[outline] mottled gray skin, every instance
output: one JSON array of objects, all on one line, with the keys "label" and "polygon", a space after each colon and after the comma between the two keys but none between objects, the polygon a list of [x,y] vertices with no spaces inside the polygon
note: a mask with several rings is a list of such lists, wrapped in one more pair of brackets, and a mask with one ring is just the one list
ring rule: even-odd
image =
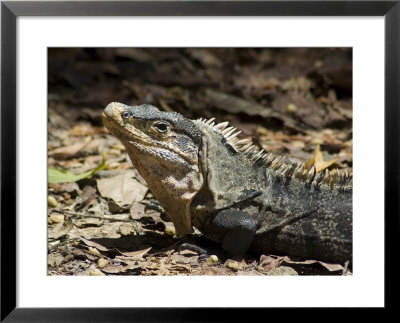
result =
[{"label": "mottled gray skin", "polygon": [[[244,153],[238,148],[237,139],[232,140],[202,120],[189,120],[180,116],[177,120],[185,120],[180,127],[184,130],[174,129],[174,136],[180,133],[185,136],[193,137],[192,145],[197,146],[197,158],[192,158],[192,171],[199,172],[198,186],[190,196],[190,201],[185,200],[190,226],[194,226],[210,239],[222,243],[222,247],[232,254],[242,254],[247,251],[295,256],[306,259],[317,259],[337,263],[342,263],[352,260],[352,190],[350,181],[329,181],[329,173],[326,177],[326,182],[316,179],[315,172],[305,177],[293,174],[297,166],[283,165],[280,171],[269,164],[253,158],[251,153]],[[161,112],[152,107],[149,111],[148,118],[171,119],[171,113]],[[183,167],[178,165],[167,170],[172,173],[181,171]],[[130,144],[114,131],[110,130],[126,146]],[[135,157],[130,155],[132,161],[136,166]],[[174,199],[174,203],[179,203],[179,197]],[[156,189],[148,182],[151,190]]]},{"label": "mottled gray skin", "polygon": [[208,127],[196,122],[203,134],[203,148],[200,154],[200,160],[205,183],[191,205],[192,224],[212,240],[221,241],[224,237],[213,234],[213,230],[208,229],[208,224],[210,220],[217,211],[223,209],[237,209],[247,212],[257,223],[257,228],[250,250],[262,253],[272,253],[297,256],[307,259],[318,259],[341,263],[352,259],[352,188],[337,186],[333,188],[327,185],[310,184],[298,178],[286,177],[267,167],[256,164],[245,155],[230,148],[222,136],[209,131]]}]

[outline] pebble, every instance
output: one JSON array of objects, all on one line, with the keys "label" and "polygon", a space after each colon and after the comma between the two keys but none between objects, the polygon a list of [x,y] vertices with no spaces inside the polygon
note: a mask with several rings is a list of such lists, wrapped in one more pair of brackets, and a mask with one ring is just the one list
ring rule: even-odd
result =
[{"label": "pebble", "polygon": [[48,206],[52,207],[56,207],[58,206],[58,202],[57,201],[53,196],[49,195],[48,198]]},{"label": "pebble", "polygon": [[53,223],[63,223],[64,221],[64,215],[62,214],[51,214],[48,220],[48,221],[50,224]]},{"label": "pebble", "polygon": [[105,276],[105,274],[98,269],[95,269],[88,274],[91,276]]},{"label": "pebble", "polygon": [[177,234],[176,233],[175,227],[171,226],[166,226],[164,231],[165,233],[165,234],[173,236]]},{"label": "pebble", "polygon": [[239,263],[236,261],[229,259],[225,262],[225,266],[230,269],[234,271],[237,271],[239,268]]},{"label": "pebble", "polygon": [[317,68],[321,68],[323,65],[323,61],[321,60],[316,60],[314,63],[314,67]]},{"label": "pebble", "polygon": [[106,259],[102,258],[101,258],[99,259],[98,259],[97,263],[98,267],[103,268],[108,264],[108,261]]},{"label": "pebble", "polygon": [[209,259],[208,257],[207,259],[207,263],[211,264],[213,263],[217,263],[219,260],[217,256],[215,255],[210,255]]},{"label": "pebble", "polygon": [[297,109],[297,106],[293,103],[289,103],[288,105],[287,103],[286,110],[286,111],[290,113],[294,113]]}]

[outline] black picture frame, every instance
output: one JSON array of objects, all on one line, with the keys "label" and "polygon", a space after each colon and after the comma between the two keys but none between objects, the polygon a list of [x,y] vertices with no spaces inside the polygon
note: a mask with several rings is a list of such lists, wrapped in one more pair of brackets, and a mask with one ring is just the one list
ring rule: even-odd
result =
[{"label": "black picture frame", "polygon": [[[17,293],[16,288],[16,161],[16,136],[17,132],[16,115],[16,20],[18,16],[382,16],[385,20],[385,211],[385,308],[396,306],[390,296],[390,289],[398,285],[398,275],[394,274],[395,267],[389,261],[398,254],[397,245],[393,239],[399,231],[399,175],[400,152],[399,146],[400,82],[400,0],[392,1],[381,0],[379,1],[72,1],[59,2],[55,1],[2,1],[1,6],[1,252],[1,321],[8,322],[85,322],[168,321],[236,321],[240,319],[236,309],[189,309],[177,308],[173,309],[83,308],[16,308]],[[373,164],[369,159],[368,163]]]}]

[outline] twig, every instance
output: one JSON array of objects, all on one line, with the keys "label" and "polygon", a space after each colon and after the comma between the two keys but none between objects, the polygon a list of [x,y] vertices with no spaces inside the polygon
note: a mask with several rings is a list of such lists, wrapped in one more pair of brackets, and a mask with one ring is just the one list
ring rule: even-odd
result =
[{"label": "twig", "polygon": [[58,210],[54,209],[56,210],[51,210],[54,212],[67,215],[69,217],[77,217],[92,218],[96,218],[104,220],[116,221],[129,222],[133,222],[135,221],[129,219],[130,214],[129,213],[125,213],[110,215],[98,215],[86,213],[82,213],[69,211],[65,210]]}]

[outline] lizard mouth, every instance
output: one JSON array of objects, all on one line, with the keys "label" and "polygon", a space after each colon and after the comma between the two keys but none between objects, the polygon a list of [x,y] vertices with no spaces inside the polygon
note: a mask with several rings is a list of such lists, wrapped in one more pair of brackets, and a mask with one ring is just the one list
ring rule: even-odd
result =
[{"label": "lizard mouth", "polygon": [[148,145],[149,143],[147,136],[141,131],[132,125],[125,123],[120,115],[125,111],[124,105],[114,102],[107,105],[102,115],[103,122],[105,126],[109,131],[112,134],[124,143],[125,142],[140,142]]}]

